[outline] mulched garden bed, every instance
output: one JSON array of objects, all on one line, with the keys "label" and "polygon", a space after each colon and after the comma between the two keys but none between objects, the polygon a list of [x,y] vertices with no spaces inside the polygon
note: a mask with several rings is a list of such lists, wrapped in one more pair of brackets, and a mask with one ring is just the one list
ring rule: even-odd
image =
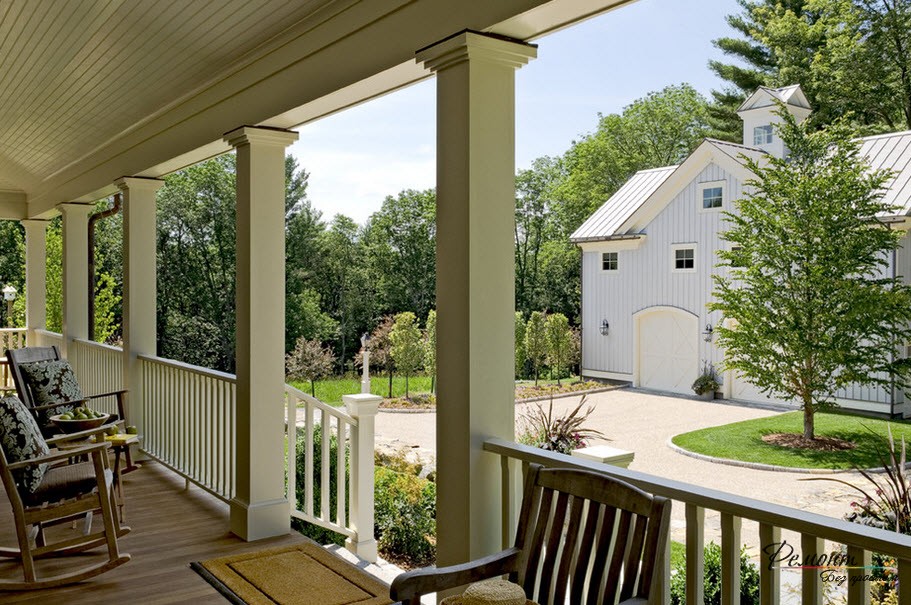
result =
[{"label": "mulched garden bed", "polygon": [[[515,399],[518,401],[541,397],[594,390],[603,390],[607,385],[593,381],[565,383],[561,385],[517,386],[515,390]],[[409,397],[385,398],[379,407],[383,409],[412,410],[433,410],[436,406],[435,395],[423,393]]]},{"label": "mulched garden bed", "polygon": [[839,451],[852,450],[857,446],[854,443],[833,437],[818,436],[813,439],[805,439],[802,434],[790,433],[774,433],[761,436],[763,441],[770,444],[795,449],[803,449],[821,451]]}]

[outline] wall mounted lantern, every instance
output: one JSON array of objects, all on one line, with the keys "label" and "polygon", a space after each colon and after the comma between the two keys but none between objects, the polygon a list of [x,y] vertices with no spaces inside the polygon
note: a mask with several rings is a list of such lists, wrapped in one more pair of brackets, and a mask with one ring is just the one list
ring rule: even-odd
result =
[{"label": "wall mounted lantern", "polygon": [[703,332],[705,342],[711,342],[713,337],[714,330],[712,325],[709,323],[707,323]]},{"label": "wall mounted lantern", "polygon": [[600,328],[600,333],[605,336],[609,334],[609,328],[610,328],[608,320],[604,319],[601,323]]}]

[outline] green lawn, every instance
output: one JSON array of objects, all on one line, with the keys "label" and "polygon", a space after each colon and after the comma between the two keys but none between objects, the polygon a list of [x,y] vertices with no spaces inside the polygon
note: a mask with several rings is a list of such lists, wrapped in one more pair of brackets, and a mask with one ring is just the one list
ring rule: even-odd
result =
[{"label": "green lawn", "polygon": [[[341,406],[343,395],[360,393],[360,378],[335,378],[315,382],[315,391],[317,399],[334,406]],[[414,376],[409,378],[409,391],[411,395],[422,393],[430,393],[431,387],[431,380],[429,376]],[[371,378],[371,392],[382,397],[388,397],[389,381],[388,376],[373,376]],[[393,397],[400,397],[405,395],[405,377],[395,376],[393,380]],[[311,393],[309,381],[289,383],[307,394]]]},{"label": "green lawn", "polygon": [[911,441],[911,424],[904,421],[889,421],[832,413],[817,413],[815,419],[816,435],[835,437],[856,443],[856,448],[848,451],[831,452],[791,449],[765,443],[761,438],[764,434],[791,432],[802,433],[803,412],[789,412],[783,414],[694,431],[675,436],[672,440],[675,445],[693,452],[721,458],[798,468],[825,468],[830,469],[871,468],[882,466],[877,452],[877,445],[885,452],[887,427],[890,426],[898,445],[903,435],[906,441]]}]

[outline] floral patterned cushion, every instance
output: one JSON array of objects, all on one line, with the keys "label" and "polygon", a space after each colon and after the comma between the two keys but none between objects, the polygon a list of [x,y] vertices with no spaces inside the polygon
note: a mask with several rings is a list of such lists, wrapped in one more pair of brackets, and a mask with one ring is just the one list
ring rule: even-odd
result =
[{"label": "floral patterned cushion", "polygon": [[[34,406],[48,405],[56,402],[77,401],[83,399],[83,395],[71,366],[67,360],[56,360],[22,364],[20,368],[32,398]],[[75,405],[66,405],[39,411],[39,422],[43,425],[50,423],[50,416],[65,413],[73,410]]]},{"label": "floral patterned cushion", "polygon": [[[42,436],[38,425],[33,415],[23,403],[15,396],[0,398],[0,442],[8,463],[13,463],[48,454],[49,448]],[[13,475],[20,493],[32,494],[39,488],[48,467],[47,463],[14,470]]]}]

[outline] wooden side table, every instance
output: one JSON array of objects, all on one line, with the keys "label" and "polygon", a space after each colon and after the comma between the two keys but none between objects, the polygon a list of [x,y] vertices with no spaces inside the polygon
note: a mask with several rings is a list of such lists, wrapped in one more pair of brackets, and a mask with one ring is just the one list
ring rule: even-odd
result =
[{"label": "wooden side table", "polygon": [[139,467],[131,466],[125,469],[121,469],[121,458],[126,456],[129,461],[129,448],[134,444],[139,443],[139,436],[134,434],[118,434],[114,435],[105,435],[105,441],[111,444],[111,448],[115,454],[113,471],[119,511],[120,522],[123,523],[125,519],[124,509],[125,505],[123,494],[122,473],[134,470]]}]

